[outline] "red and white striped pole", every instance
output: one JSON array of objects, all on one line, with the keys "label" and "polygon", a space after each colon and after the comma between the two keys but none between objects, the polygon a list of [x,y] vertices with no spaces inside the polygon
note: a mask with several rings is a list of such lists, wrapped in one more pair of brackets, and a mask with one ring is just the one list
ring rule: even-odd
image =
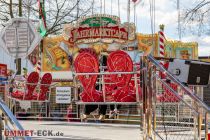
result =
[{"label": "red and white striped pole", "polygon": [[[159,51],[160,57],[164,57],[165,53],[165,49],[164,51],[165,47],[165,44],[164,46],[165,42],[164,29],[164,25],[162,25],[164,24],[160,25],[160,31],[158,32],[159,40]],[[164,65],[164,61],[160,61],[161,64]]]},{"label": "red and white striped pole", "polygon": [[41,46],[39,46],[39,55],[37,64],[37,68],[36,70],[40,75],[41,69],[41,57],[42,53]]},{"label": "red and white striped pole", "polygon": [[35,69],[34,70],[40,74],[41,70],[41,54],[42,56],[41,46],[38,46],[38,54],[37,63],[36,61]]}]

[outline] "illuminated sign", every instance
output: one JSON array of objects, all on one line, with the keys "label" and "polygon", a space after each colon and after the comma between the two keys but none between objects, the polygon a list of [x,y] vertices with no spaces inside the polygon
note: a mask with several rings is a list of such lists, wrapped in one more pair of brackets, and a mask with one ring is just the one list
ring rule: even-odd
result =
[{"label": "illuminated sign", "polygon": [[97,14],[92,16],[84,17],[78,20],[77,24],[71,24],[67,25],[64,27],[64,31],[63,33],[64,37],[68,39],[70,43],[84,43],[97,42],[99,38],[100,39],[104,40],[105,43],[107,39],[109,43],[110,41],[110,40],[118,42],[124,43],[127,41],[134,40],[135,38],[135,28],[134,24],[130,23],[126,23],[122,24],[121,25],[119,17],[116,16],[104,15]]}]

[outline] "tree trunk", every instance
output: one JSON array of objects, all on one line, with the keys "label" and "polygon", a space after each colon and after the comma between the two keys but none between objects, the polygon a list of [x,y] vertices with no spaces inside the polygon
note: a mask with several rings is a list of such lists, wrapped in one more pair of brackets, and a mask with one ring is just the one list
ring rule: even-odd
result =
[{"label": "tree trunk", "polygon": [[19,17],[22,17],[22,0],[19,0]]},{"label": "tree trunk", "polygon": [[9,11],[11,19],[12,18],[14,18],[12,6],[13,2],[14,1],[10,0],[9,7]]}]

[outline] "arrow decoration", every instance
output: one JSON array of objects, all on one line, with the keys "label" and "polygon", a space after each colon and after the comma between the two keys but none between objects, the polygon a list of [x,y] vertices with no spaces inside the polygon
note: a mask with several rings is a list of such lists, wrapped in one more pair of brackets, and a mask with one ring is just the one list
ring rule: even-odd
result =
[{"label": "arrow decoration", "polygon": [[46,22],[46,13],[44,7],[44,1],[42,0],[38,0],[39,10],[39,17],[40,27],[39,31],[42,37],[44,37],[46,34],[47,30],[45,29],[47,29]]}]

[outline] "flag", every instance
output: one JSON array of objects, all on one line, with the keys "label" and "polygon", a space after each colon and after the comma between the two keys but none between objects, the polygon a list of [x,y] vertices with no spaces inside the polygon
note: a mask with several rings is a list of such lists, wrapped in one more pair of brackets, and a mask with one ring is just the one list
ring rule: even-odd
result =
[{"label": "flag", "polygon": [[134,4],[138,4],[141,0],[131,0]]},{"label": "flag", "polygon": [[40,24],[39,31],[42,37],[44,37],[45,36],[47,31],[46,28],[46,15],[44,7],[44,1],[42,0],[38,0],[39,10],[39,22]]},{"label": "flag", "polygon": [[138,1],[139,0],[132,0],[133,3],[134,1],[134,3]]}]

